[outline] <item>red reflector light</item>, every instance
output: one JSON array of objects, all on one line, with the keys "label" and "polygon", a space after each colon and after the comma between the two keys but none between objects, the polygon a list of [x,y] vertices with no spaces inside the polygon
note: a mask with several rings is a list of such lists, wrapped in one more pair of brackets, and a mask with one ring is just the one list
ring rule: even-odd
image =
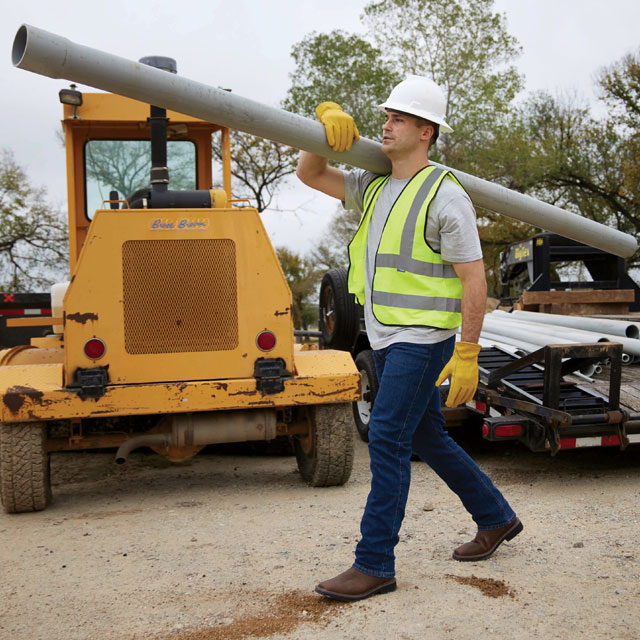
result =
[{"label": "red reflector light", "polygon": [[276,336],[272,332],[268,331],[263,331],[259,333],[256,339],[256,343],[259,349],[263,351],[270,351],[275,347],[276,343]]},{"label": "red reflector light", "polygon": [[477,410],[483,413],[486,413],[487,407],[486,403],[478,401],[477,400],[475,404],[476,410]]},{"label": "red reflector light", "polygon": [[100,358],[105,354],[106,348],[105,343],[101,340],[97,338],[92,338],[87,341],[84,346],[84,352],[87,357],[91,359],[96,360]]},{"label": "red reflector light", "polygon": [[495,427],[493,432],[495,437],[506,437],[521,436],[523,432],[523,427],[519,424],[500,424]]},{"label": "red reflector light", "polygon": [[488,424],[484,423],[483,422],[482,429],[482,433],[483,437],[487,437],[489,434],[490,429],[489,428]]}]

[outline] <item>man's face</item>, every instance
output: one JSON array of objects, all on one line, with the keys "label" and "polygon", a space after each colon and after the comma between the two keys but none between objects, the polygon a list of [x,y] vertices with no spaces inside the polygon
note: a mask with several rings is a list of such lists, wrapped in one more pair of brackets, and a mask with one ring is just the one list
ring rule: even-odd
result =
[{"label": "man's face", "polygon": [[430,139],[431,132],[429,127],[417,126],[416,118],[407,114],[395,111],[389,110],[385,112],[385,120],[382,131],[383,132],[382,149],[385,154],[390,157],[397,157],[415,151],[416,147],[422,145]]}]

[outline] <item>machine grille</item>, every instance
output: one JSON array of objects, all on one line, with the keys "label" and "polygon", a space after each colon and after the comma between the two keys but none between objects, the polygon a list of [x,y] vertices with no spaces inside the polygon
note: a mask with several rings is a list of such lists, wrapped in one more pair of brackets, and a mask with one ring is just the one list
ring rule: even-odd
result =
[{"label": "machine grille", "polygon": [[235,242],[228,239],[199,239],[195,240],[144,240],[128,241],[123,244],[123,271],[125,347],[128,354],[149,354],[232,350],[238,346],[237,283]]}]

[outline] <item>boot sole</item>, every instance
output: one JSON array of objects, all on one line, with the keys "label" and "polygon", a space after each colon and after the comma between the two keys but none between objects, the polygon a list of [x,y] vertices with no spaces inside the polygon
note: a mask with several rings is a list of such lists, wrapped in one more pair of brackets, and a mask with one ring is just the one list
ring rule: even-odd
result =
[{"label": "boot sole", "polygon": [[345,602],[352,602],[362,600],[372,596],[391,592],[396,590],[397,586],[395,578],[392,582],[384,583],[365,592],[358,594],[344,594],[323,589],[316,587],[315,592],[326,597]]},{"label": "boot sole", "polygon": [[493,547],[488,551],[483,554],[479,554],[474,556],[463,556],[457,555],[455,551],[454,551],[452,556],[455,560],[464,562],[467,561],[477,561],[485,559],[491,556],[504,541],[509,541],[516,537],[524,529],[522,522],[518,520],[511,529],[506,532],[501,538],[497,540]]}]

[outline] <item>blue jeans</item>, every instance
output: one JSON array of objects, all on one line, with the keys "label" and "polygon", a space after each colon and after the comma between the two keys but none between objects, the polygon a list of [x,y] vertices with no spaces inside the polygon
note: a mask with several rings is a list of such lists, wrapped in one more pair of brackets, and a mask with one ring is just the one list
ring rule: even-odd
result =
[{"label": "blue jeans", "polygon": [[404,516],[410,481],[412,450],[433,469],[458,496],[481,531],[502,527],[515,518],[515,514],[500,492],[459,445],[444,430],[445,421],[440,408],[440,394],[434,383],[453,352],[455,337],[445,341],[433,344],[398,343],[374,352],[379,388],[371,418],[369,434],[370,467],[372,474],[371,487],[361,524],[361,538],[356,549],[355,568],[368,575],[387,578],[395,576],[394,551]]}]

